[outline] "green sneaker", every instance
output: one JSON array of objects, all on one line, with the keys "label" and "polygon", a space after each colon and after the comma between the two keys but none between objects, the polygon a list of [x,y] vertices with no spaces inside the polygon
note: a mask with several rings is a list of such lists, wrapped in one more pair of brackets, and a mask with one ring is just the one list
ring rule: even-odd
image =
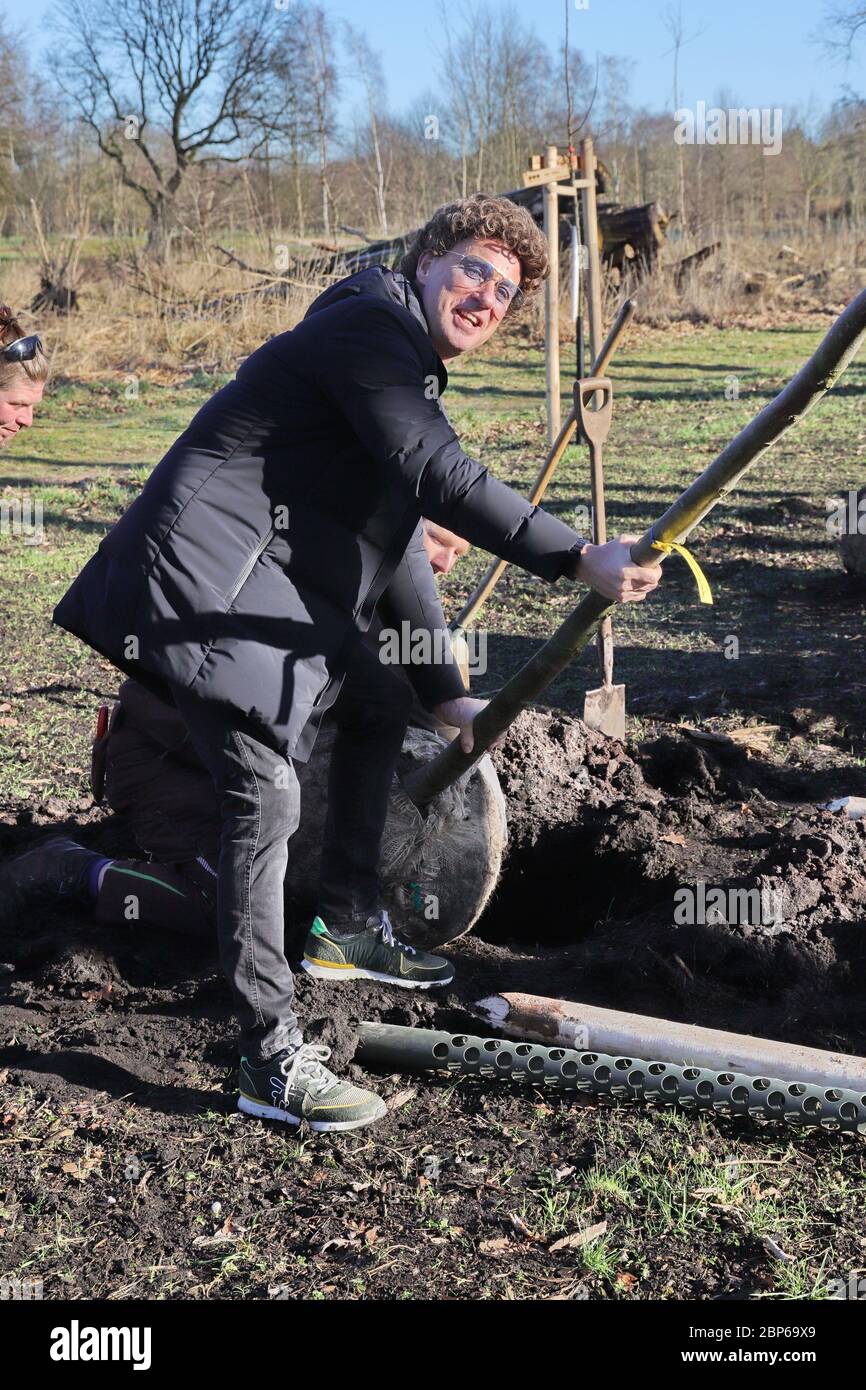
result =
[{"label": "green sneaker", "polygon": [[274,1119],[297,1126],[304,1119],[313,1131],[348,1131],[373,1123],[386,1115],[387,1105],[378,1095],[339,1079],[322,1064],[332,1055],[329,1047],[300,1043],[296,1047],[285,1049],[258,1066],[242,1056],[238,1074],[240,1092],[236,1108],[258,1118]]},{"label": "green sneaker", "polygon": [[395,938],[387,912],[381,910],[378,915],[369,917],[364,931],[348,936],[332,935],[320,917],[315,917],[306,942],[302,966],[306,972],[319,979],[342,980],[362,978],[380,981],[406,988],[425,989],[449,984],[454,978],[453,966],[445,958],[426,953]]}]

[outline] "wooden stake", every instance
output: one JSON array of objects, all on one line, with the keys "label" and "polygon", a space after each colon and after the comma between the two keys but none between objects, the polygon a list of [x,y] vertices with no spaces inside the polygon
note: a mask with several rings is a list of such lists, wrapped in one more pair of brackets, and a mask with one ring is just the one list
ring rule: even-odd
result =
[{"label": "wooden stake", "polygon": [[598,356],[602,340],[601,274],[598,229],[595,173],[597,161],[594,154],[592,137],[585,137],[581,143],[581,165],[586,181],[581,191],[582,219],[588,254],[588,265],[587,269],[590,355],[593,359]]},{"label": "wooden stake", "polygon": [[[545,342],[548,445],[552,445],[559,434],[561,422],[559,339],[559,207],[555,181],[543,186],[543,229],[547,240],[550,271],[545,287]],[[545,168],[556,168],[559,162],[556,146],[547,146]]]}]

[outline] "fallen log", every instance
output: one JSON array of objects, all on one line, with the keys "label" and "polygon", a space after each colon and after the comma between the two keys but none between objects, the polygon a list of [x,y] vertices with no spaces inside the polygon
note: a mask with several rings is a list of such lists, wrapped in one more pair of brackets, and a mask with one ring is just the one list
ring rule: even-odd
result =
[{"label": "fallen log", "polygon": [[682,258],[671,266],[665,267],[673,274],[675,286],[680,289],[688,272],[702,263],[721,248],[721,242],[714,242],[703,247],[693,253]]}]

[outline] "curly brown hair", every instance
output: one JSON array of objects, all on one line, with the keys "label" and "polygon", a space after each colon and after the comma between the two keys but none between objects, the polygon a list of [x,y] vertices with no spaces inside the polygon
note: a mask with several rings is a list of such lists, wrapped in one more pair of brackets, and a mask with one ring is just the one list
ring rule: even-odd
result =
[{"label": "curly brown hair", "polygon": [[549,275],[549,266],[547,242],[528,210],[512,202],[509,198],[477,193],[439,208],[417,233],[396,268],[408,278],[414,279],[420,256],[427,250],[438,256],[450,250],[460,241],[471,238],[494,238],[506,245],[518,256],[521,266],[520,286],[525,294],[525,304]]}]

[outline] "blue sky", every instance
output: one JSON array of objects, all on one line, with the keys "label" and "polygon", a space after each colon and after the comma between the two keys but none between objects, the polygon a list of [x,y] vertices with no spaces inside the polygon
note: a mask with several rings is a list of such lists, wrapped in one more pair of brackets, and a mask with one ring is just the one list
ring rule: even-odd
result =
[{"label": "blue sky", "polygon": [[[682,10],[687,34],[697,34],[683,49],[681,60],[681,90],[684,103],[692,107],[699,98],[711,103],[723,88],[741,105],[828,108],[847,83],[862,92],[866,67],[866,37],[861,44],[857,63],[846,67],[829,61],[815,38],[827,0],[727,0],[721,5],[699,0],[683,0]],[[669,107],[671,76],[670,40],[662,19],[671,0],[588,0],[587,10],[570,0],[569,20],[572,42],[592,59],[599,52],[634,60],[632,103],[657,109]],[[437,24],[437,0],[412,5],[408,0],[320,0],[333,19],[348,19],[364,30],[382,58],[389,108],[397,113],[412,101],[419,88],[432,83],[435,62],[433,45]],[[0,0],[0,12],[32,40],[35,55],[50,44],[54,8],[52,0]],[[548,46],[559,42],[564,32],[564,0],[516,0],[516,8]],[[462,0],[447,0],[456,12]]]}]

